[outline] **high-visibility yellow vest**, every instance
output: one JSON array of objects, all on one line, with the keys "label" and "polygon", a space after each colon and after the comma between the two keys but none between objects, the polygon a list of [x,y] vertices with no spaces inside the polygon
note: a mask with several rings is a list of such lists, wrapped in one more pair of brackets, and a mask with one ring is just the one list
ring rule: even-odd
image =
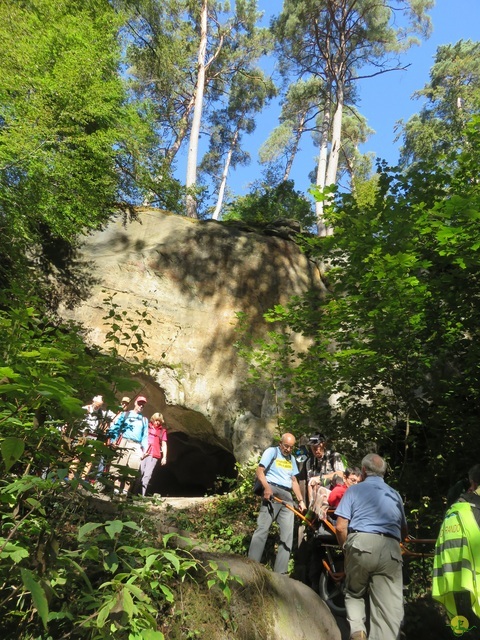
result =
[{"label": "high-visibility yellow vest", "polygon": [[444,520],[435,547],[435,551],[432,590],[432,597],[442,603],[451,619],[457,615],[457,609],[454,594],[463,591],[469,592],[473,612],[480,617],[480,529],[472,512],[472,506],[467,502],[455,502],[447,512]]}]

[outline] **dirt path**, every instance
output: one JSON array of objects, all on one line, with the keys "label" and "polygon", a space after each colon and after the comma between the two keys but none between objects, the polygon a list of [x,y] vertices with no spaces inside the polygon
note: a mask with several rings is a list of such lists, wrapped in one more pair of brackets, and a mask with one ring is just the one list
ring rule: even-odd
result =
[{"label": "dirt path", "polygon": [[166,498],[161,498],[163,507],[171,506],[172,508],[181,509],[201,504],[207,502],[212,499],[208,497],[164,497]]}]

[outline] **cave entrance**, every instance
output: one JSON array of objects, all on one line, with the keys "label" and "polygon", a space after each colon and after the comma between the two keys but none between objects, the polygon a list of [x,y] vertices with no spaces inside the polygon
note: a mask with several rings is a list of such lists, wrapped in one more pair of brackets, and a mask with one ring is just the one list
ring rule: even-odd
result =
[{"label": "cave entrance", "polygon": [[144,415],[149,418],[158,411],[163,414],[167,430],[167,464],[163,466],[157,465],[146,495],[158,494],[167,497],[199,497],[228,491],[230,486],[224,479],[236,479],[235,456],[230,452],[228,438],[221,438],[215,431],[210,421],[201,412],[167,401],[164,389],[149,376],[139,375],[137,379],[140,383],[137,394],[145,395],[148,400]]},{"label": "cave entrance", "polygon": [[224,493],[232,487],[225,479],[236,479],[235,457],[230,453],[222,448],[191,437],[183,432],[176,432],[168,431],[168,447],[167,464],[163,466],[157,465],[146,495],[158,494],[164,497],[199,497],[216,493]]}]

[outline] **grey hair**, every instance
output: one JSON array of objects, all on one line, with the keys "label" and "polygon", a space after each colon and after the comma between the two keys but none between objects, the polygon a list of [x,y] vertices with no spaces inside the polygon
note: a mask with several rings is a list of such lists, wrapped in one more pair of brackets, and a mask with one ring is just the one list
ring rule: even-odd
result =
[{"label": "grey hair", "polygon": [[375,476],[384,477],[387,469],[387,464],[384,459],[377,454],[373,453],[368,453],[363,459],[361,464],[366,476]]},{"label": "grey hair", "polygon": [[476,485],[480,485],[480,464],[475,465],[469,469],[468,476],[470,483],[475,483]]}]

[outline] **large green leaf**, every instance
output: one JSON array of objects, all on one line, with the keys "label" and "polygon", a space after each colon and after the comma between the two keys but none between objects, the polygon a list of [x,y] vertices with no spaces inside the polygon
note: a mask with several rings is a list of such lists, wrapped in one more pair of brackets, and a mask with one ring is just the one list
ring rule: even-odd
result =
[{"label": "large green leaf", "polygon": [[109,521],[105,527],[105,529],[108,534],[112,539],[123,530],[124,526],[123,522],[119,520],[114,520],[116,521]]},{"label": "large green leaf", "polygon": [[44,590],[42,586],[35,578],[33,573],[27,569],[22,568],[21,571],[22,579],[25,589],[29,591],[31,594],[34,605],[42,621],[45,628],[47,628],[47,623],[49,612],[48,601]]},{"label": "large green leaf", "polygon": [[159,631],[158,631],[151,629],[145,629],[141,631],[140,635],[142,639],[143,640],[164,640],[164,634]]},{"label": "large green leaf", "polygon": [[100,523],[96,523],[88,522],[79,529],[78,535],[78,539],[80,542],[84,540],[87,536],[90,533],[96,529],[102,526],[102,524]]},{"label": "large green leaf", "polygon": [[1,454],[4,461],[6,468],[7,473],[11,468],[21,457],[23,453],[25,448],[25,444],[23,440],[19,438],[13,437],[8,437],[3,440],[1,444]]}]

